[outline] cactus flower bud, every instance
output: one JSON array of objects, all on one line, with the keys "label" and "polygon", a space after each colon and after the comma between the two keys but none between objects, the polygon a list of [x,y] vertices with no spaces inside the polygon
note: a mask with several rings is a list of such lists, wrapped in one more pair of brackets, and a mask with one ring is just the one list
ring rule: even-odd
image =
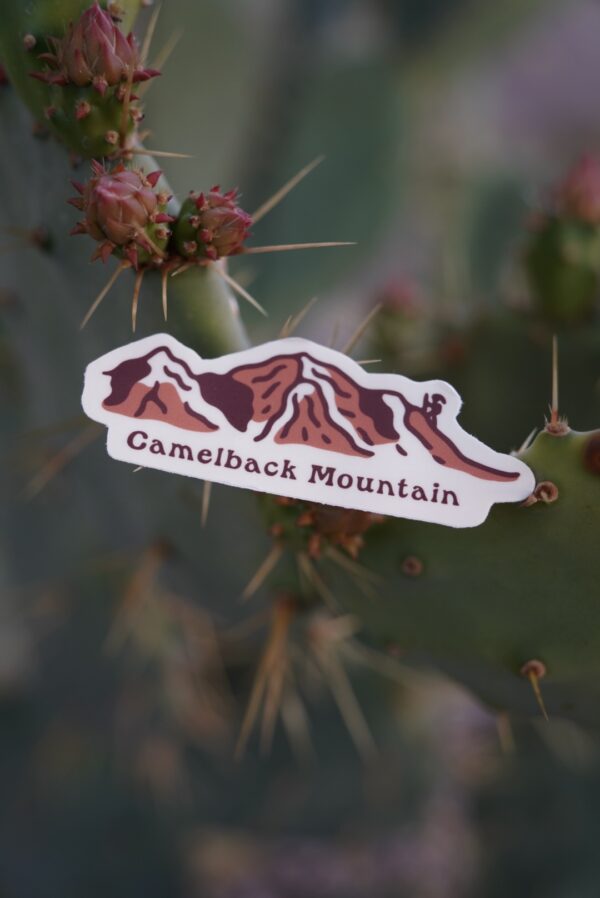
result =
[{"label": "cactus flower bud", "polygon": [[558,213],[587,223],[596,225],[600,224],[600,159],[590,155],[584,155],[572,169],[558,189],[557,198]]},{"label": "cactus flower bud", "polygon": [[237,190],[232,190],[222,195],[219,187],[215,186],[207,193],[191,194],[182,205],[174,232],[175,244],[179,253],[187,259],[214,260],[242,252],[244,240],[249,236],[252,218],[237,205]]},{"label": "cactus flower bud", "polygon": [[49,71],[32,73],[33,77],[51,84],[64,85],[70,84],[80,87],[93,86],[102,96],[108,87],[117,85],[130,79],[135,82],[147,80],[160,72],[145,68],[141,64],[135,38],[131,33],[126,37],[115,24],[110,16],[96,2],[84,12],[75,23],[71,23],[66,34],[62,39],[50,38],[49,42],[54,52],[41,54],[40,58],[48,64]]},{"label": "cactus flower bud", "polygon": [[600,159],[587,154],[571,170],[553,193],[553,201],[549,209],[536,215],[530,223],[530,235],[524,259],[533,301],[538,312],[555,326],[580,324],[591,319],[597,312],[600,283]]},{"label": "cactus flower bud", "polygon": [[142,172],[119,165],[110,172],[96,162],[92,162],[93,176],[85,185],[73,183],[80,195],[68,201],[86,215],[73,229],[72,234],[87,234],[100,243],[92,258],[105,260],[112,254],[128,259],[135,268],[162,264],[170,232],[165,224],[174,220],[166,211],[166,196],[157,194],[155,186],[160,174],[156,172],[146,176]]}]

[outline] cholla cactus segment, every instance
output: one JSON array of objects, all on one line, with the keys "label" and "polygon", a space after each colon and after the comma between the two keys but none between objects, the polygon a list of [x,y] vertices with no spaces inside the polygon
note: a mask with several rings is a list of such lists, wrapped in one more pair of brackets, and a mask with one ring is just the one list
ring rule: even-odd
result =
[{"label": "cholla cactus segment", "polygon": [[191,193],[182,205],[181,210],[174,228],[174,239],[177,250],[182,257],[190,261],[215,261],[220,258],[237,254],[242,251],[244,242],[249,235],[252,222],[251,216],[237,205],[238,194],[234,189],[222,194],[218,185],[206,193]]},{"label": "cholla cactus segment", "polygon": [[48,71],[35,73],[31,76],[49,84],[62,86],[73,85],[80,87],[91,86],[103,96],[108,87],[130,81],[137,82],[147,80],[161,73],[156,70],[145,68],[140,61],[138,48],[134,37],[131,33],[126,37],[115,24],[109,14],[96,2],[80,16],[76,22],[70,24],[66,34],[62,39],[54,38],[47,39],[53,51],[42,54],[38,57],[47,63]]},{"label": "cholla cactus segment", "polygon": [[132,87],[135,82],[145,81],[159,74],[157,70],[144,67],[133,34],[125,36],[110,17],[96,2],[70,25],[63,38],[47,37],[50,52],[41,53],[38,57],[46,66],[46,70],[29,72],[31,76],[46,85],[48,92],[45,113],[51,127],[74,152],[86,158],[111,157],[126,147],[129,136],[144,115]]},{"label": "cholla cactus segment", "polygon": [[93,177],[84,185],[73,182],[79,195],[68,201],[84,213],[84,217],[73,229],[72,234],[87,234],[100,243],[92,258],[105,261],[111,254],[126,259],[136,268],[161,266],[166,258],[166,249],[171,233],[169,225],[174,219],[166,211],[169,196],[155,190],[160,175],[159,171],[146,175],[140,171],[119,166],[109,171],[97,162],[92,162]]}]

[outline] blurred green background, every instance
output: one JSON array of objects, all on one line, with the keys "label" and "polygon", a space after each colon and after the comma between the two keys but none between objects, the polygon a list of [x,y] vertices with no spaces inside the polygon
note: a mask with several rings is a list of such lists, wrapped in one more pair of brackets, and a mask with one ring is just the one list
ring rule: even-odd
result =
[{"label": "blurred green background", "polygon": [[[207,527],[201,527],[202,485],[147,470],[136,473],[106,457],[99,430],[84,423],[79,404],[83,368],[92,358],[129,339],[130,284],[123,278],[82,335],[78,323],[107,274],[87,261],[91,246],[68,238],[72,169],[61,147],[31,135],[31,119],[9,87],[1,87],[0,401],[2,532],[0,547],[0,896],[10,898],[91,898],[109,895],[151,898],[496,898],[591,898],[599,893],[600,761],[596,736],[561,721],[508,724],[450,682],[396,665],[377,648],[348,645],[347,662],[377,751],[361,758],[330,690],[301,663],[314,756],[308,760],[278,726],[272,751],[263,757],[254,738],[240,761],[233,754],[272,599],[265,589],[247,605],[238,598],[270,546],[253,496],[223,487],[214,488]],[[352,239],[356,247],[233,260],[232,270],[270,312],[266,322],[246,306],[241,312],[255,341],[269,338],[314,295],[319,297],[299,332],[340,348],[378,300],[385,315],[357,347],[356,358],[383,358],[372,370],[399,370],[418,377],[446,376],[463,392],[463,425],[503,452],[516,448],[548,411],[551,329],[532,314],[522,263],[528,218],[581,152],[599,149],[600,7],[594,0],[506,0],[501,5],[464,0],[165,0],[154,38],[155,53],[178,36],[176,48],[147,95],[148,146],[192,154],[193,159],[165,159],[165,170],[178,196],[215,184],[239,188],[251,212],[301,167],[323,153],[322,164],[254,230],[255,244]],[[599,425],[599,323],[588,320],[561,332],[561,409],[579,430]],[[160,328],[158,287],[146,283],[138,320],[140,336]],[[30,230],[45,227],[52,247],[33,245]]]}]

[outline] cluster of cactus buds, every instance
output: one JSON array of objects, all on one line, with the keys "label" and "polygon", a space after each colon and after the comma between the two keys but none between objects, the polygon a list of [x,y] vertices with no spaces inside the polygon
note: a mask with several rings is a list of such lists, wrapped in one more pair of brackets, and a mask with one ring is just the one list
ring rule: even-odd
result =
[{"label": "cluster of cactus buds", "polygon": [[131,91],[132,84],[150,79],[160,74],[158,70],[145,67],[140,58],[138,47],[133,34],[124,35],[109,13],[103,10],[96,2],[71,24],[63,38],[48,37],[46,41],[51,50],[37,55],[46,68],[29,73],[50,88],[50,101],[45,114],[61,137],[79,154],[90,157],[108,156],[114,153],[118,143],[122,145],[143,115],[137,98]]},{"label": "cluster of cactus buds", "polygon": [[119,164],[109,172],[99,162],[92,162],[93,176],[85,185],[73,182],[80,195],[68,201],[84,213],[84,217],[73,229],[72,234],[87,234],[100,243],[92,258],[105,260],[113,254],[130,262],[136,270],[142,267],[160,267],[167,257],[166,249],[171,233],[169,226],[174,218],[166,212],[169,195],[155,190],[161,174],[159,170],[147,175]]},{"label": "cluster of cactus buds", "polygon": [[573,324],[588,320],[596,311],[600,274],[600,159],[587,155],[575,165],[555,191],[549,209],[535,215],[531,223],[531,233],[525,256],[526,271],[537,312],[554,325]]},{"label": "cluster of cactus buds", "polygon": [[182,205],[181,211],[174,229],[174,241],[179,254],[188,261],[215,261],[223,257],[234,255],[242,251],[244,242],[250,234],[252,219],[245,211],[238,206],[238,191],[234,189],[222,194],[217,184],[207,192],[196,193],[192,192]]},{"label": "cluster of cactus buds", "polygon": [[[111,254],[128,260],[137,271],[141,267],[161,267],[168,261],[168,268],[177,268],[184,261],[190,261],[191,251],[188,241],[182,239],[182,232],[195,226],[198,240],[193,242],[194,261],[204,264],[241,251],[251,222],[251,217],[235,204],[236,190],[223,195],[214,187],[206,196],[202,194],[185,202],[177,218],[167,212],[170,195],[156,189],[161,175],[160,170],[147,174],[119,163],[110,170],[95,160],[91,162],[93,175],[86,184],[72,181],[79,195],[68,202],[85,214],[72,230],[71,234],[87,234],[100,244],[91,258],[106,261]],[[196,213],[189,215],[189,202],[193,202]]]}]

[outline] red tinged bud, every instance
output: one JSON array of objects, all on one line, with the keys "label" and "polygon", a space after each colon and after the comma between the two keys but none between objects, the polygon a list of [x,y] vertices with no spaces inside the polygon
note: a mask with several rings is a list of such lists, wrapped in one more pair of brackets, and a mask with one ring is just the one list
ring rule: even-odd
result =
[{"label": "red tinged bud", "polygon": [[164,250],[169,236],[169,229],[163,225],[174,220],[165,211],[156,193],[142,172],[126,169],[122,165],[108,172],[97,162],[92,162],[93,177],[81,188],[80,184],[75,188],[84,192],[68,202],[84,212],[85,218],[75,228],[72,233],[86,233],[101,244],[93,256],[105,261],[111,253],[129,259],[135,267],[149,264],[150,260]]},{"label": "red tinged bud", "polygon": [[251,217],[237,205],[238,194],[236,189],[223,194],[217,185],[207,193],[191,194],[183,204],[175,227],[174,236],[175,242],[182,254],[188,256],[197,256],[199,260],[205,259],[215,261],[220,258],[236,254],[242,251],[244,242],[249,235],[252,222]]},{"label": "red tinged bud", "polygon": [[75,22],[70,24],[66,34],[62,39],[50,39],[54,52],[41,54],[40,58],[48,64],[49,71],[42,73],[32,73],[32,76],[51,84],[72,84],[79,87],[93,86],[102,96],[109,87],[130,81],[145,81],[160,74],[157,70],[144,68],[141,63],[137,44],[132,34],[125,36],[116,25],[109,13],[105,12],[96,1]]},{"label": "red tinged bud", "polygon": [[600,224],[600,159],[591,155],[585,155],[580,160],[571,170],[557,191],[557,205],[559,214],[570,217],[589,224]]}]

